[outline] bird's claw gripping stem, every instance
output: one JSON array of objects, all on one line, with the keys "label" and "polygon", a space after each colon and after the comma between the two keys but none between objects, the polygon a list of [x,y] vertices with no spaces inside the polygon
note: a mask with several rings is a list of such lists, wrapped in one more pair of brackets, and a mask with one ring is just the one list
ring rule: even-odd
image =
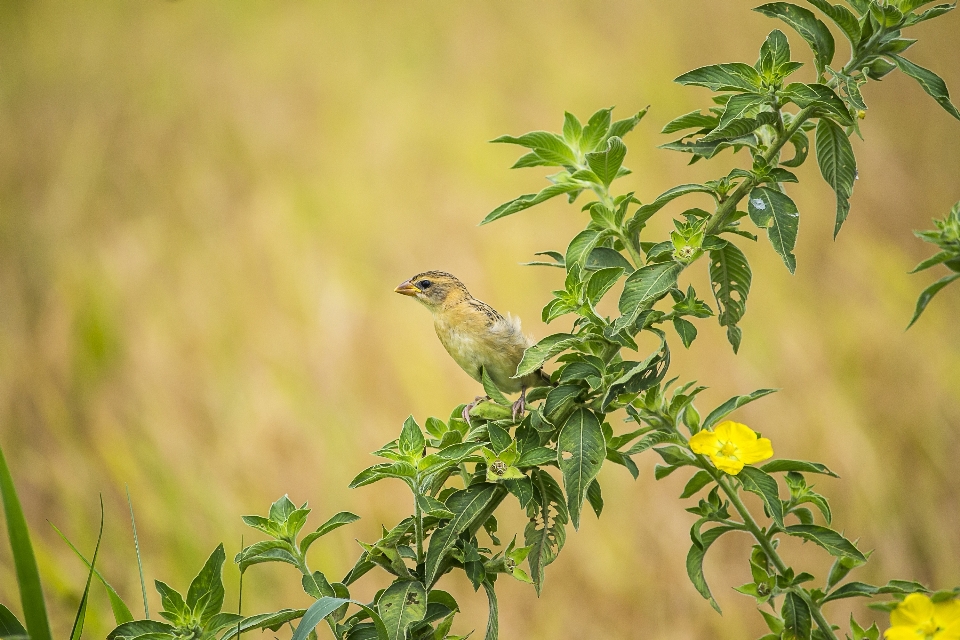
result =
[{"label": "bird's claw gripping stem", "polygon": [[518,415],[522,417],[525,412],[526,403],[525,396],[526,388],[522,387],[521,390],[521,394],[518,400],[513,403],[511,407],[512,417],[514,421],[516,420]]},{"label": "bird's claw gripping stem", "polygon": [[468,426],[472,427],[470,419],[470,413],[476,406],[482,402],[490,399],[490,396],[476,396],[474,401],[464,406],[464,408],[462,411],[462,416],[464,420],[468,425]]}]

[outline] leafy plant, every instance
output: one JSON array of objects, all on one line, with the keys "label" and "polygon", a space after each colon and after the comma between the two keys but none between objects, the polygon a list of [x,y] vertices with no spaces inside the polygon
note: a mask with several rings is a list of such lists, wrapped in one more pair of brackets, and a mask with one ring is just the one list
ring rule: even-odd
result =
[{"label": "leafy plant", "polygon": [[[690,163],[710,160],[728,149],[745,163],[711,181],[673,186],[648,203],[613,188],[628,173],[626,136],[639,124],[647,110],[614,122],[611,108],[597,110],[585,123],[566,112],[560,133],[537,131],[493,140],[525,149],[513,168],[553,167],[546,188],[511,199],[488,214],[481,224],[491,223],[564,194],[571,204],[583,195],[588,222],[563,251],[543,251],[533,264],[563,269],[563,281],[542,310],[544,323],[573,315],[569,330],[552,334],[526,350],[515,375],[520,378],[554,361],[551,384],[528,393],[528,412],[515,416],[507,399],[485,382],[490,399],[473,407],[466,422],[462,404],[448,418],[406,419],[398,437],[373,453],[384,460],[360,472],[350,484],[355,488],[398,479],[409,489],[411,515],[382,529],[378,540],[363,543],[355,566],[337,582],[308,566],[308,549],[323,535],[358,518],[342,511],[302,537],[310,509],[282,496],[264,516],[244,516],[244,522],[267,537],[235,555],[242,576],[253,565],[276,561],[295,567],[311,606],[249,616],[222,612],[224,547],[217,547],[184,595],[157,580],[165,622],[147,619],[120,621],[130,610],[115,606],[118,625],[108,640],[229,639],[249,630],[291,627],[293,640],[314,638],[322,621],[337,640],[452,640],[458,601],[437,586],[448,573],[462,571],[476,590],[485,589],[489,610],[485,640],[495,640],[499,629],[496,581],[503,573],[543,591],[547,568],[563,549],[569,524],[578,529],[586,507],[599,517],[605,507],[598,473],[608,461],[639,477],[634,457],[651,449],[661,458],[653,473],[658,480],[679,471],[689,475],[680,499],[697,498],[685,567],[695,589],[719,611],[703,573],[704,555],[721,536],[734,532],[750,536],[754,543],[748,561],[752,579],[737,590],[755,601],[770,631],[763,639],[836,640],[838,628],[822,612],[826,602],[855,597],[892,596],[877,607],[902,612],[907,632],[955,599],[960,589],[931,592],[919,583],[894,579],[881,586],[846,579],[871,556],[831,526],[833,510],[809,479],[837,476],[822,463],[773,457],[773,442],[729,417],[741,407],[773,392],[767,388],[731,398],[702,416],[695,402],[705,387],[668,378],[674,332],[686,348],[699,336],[698,320],[715,317],[736,352],[754,273],[738,243],[758,240],[750,224],[760,230],[791,273],[798,267],[794,253],[801,216],[786,188],[813,148],[821,174],[835,193],[834,235],[848,217],[857,171],[851,140],[867,110],[860,88],[898,69],[915,79],[948,113],[960,119],[941,78],[901,55],[917,41],[903,36],[904,30],[954,9],[947,3],[923,10],[926,0],[849,0],[846,5],[809,0],[812,9],[776,1],[755,9],[795,30],[812,51],[814,83],[790,81],[803,63],[794,60],[786,35],[776,28],[764,40],[755,63],[733,62],[705,66],[680,75],[677,82],[714,91],[709,107],[671,119],[663,134],[686,133],[660,147],[690,155]],[[960,204],[932,231],[917,234],[941,248],[915,271],[942,264],[955,271],[927,289],[918,303],[914,322],[936,292],[960,275]],[[22,589],[40,589],[26,531],[2,457],[0,479]],[[835,559],[829,573],[814,587],[815,576],[792,566],[780,551],[779,541],[790,537],[814,543]],[[0,627],[6,635],[49,638],[41,600],[27,612],[27,629],[0,606]],[[677,212],[669,237],[650,237],[650,219],[692,193],[709,196],[710,208],[688,207]],[[516,500],[529,521],[504,547],[496,514]],[[359,578],[376,569],[385,580],[370,602],[356,601],[349,590]],[[703,258],[716,309],[682,277]],[[848,42],[852,57],[841,67],[835,66],[836,41],[823,16]],[[878,640],[878,627],[863,628],[851,617],[850,638]],[[614,318],[600,311],[603,298],[618,295]],[[743,499],[744,492],[758,496],[763,511],[750,511]],[[627,429],[619,433],[611,418],[622,409]],[[115,593],[94,569],[95,553],[86,587],[96,575],[110,593]]]},{"label": "leafy plant", "polygon": [[960,202],[957,202],[952,208],[950,213],[942,220],[934,220],[936,230],[917,232],[916,235],[925,241],[937,245],[940,250],[937,254],[923,261],[914,268],[911,273],[922,271],[941,264],[948,268],[953,273],[948,274],[926,288],[921,294],[917,302],[915,312],[908,326],[912,326],[918,319],[934,296],[947,285],[960,277]]}]

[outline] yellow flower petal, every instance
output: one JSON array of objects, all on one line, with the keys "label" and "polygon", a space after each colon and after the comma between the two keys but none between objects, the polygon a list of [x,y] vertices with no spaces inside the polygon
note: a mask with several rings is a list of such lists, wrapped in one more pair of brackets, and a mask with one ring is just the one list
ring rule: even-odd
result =
[{"label": "yellow flower petal", "polygon": [[740,453],[739,457],[745,464],[752,464],[773,457],[773,451],[771,441],[766,438],[760,438],[752,443],[740,447]]},{"label": "yellow flower petal", "polygon": [[890,619],[892,627],[903,626],[917,626],[929,624],[932,620],[934,613],[934,606],[931,600],[927,595],[919,593],[910,594],[891,612]]},{"label": "yellow flower petal", "polygon": [[934,640],[960,640],[960,625],[955,624],[950,626],[950,627],[935,634]]},{"label": "yellow flower petal", "polygon": [[884,632],[884,637],[888,640],[923,640],[924,637],[921,631],[915,626],[895,626],[888,629]]},{"label": "yellow flower petal", "polygon": [[704,430],[699,432],[692,437],[689,442],[691,450],[698,454],[712,456],[719,450],[720,446],[719,441],[716,434],[712,432]]},{"label": "yellow flower petal", "polygon": [[755,432],[745,425],[728,420],[719,424],[714,430],[720,440],[727,441],[733,441],[738,443],[755,440],[757,436]]},{"label": "yellow flower petal", "polygon": [[934,619],[938,627],[945,629],[949,629],[956,623],[960,623],[960,600],[954,599],[934,604]]},{"label": "yellow flower petal", "polygon": [[744,467],[744,463],[738,460],[719,456],[711,456],[711,460],[718,469],[726,473],[733,475],[737,475]]}]

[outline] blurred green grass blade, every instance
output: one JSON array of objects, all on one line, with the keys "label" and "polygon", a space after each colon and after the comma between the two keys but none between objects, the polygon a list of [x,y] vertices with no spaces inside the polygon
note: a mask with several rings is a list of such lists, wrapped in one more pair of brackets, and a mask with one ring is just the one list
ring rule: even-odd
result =
[{"label": "blurred green grass blade", "polygon": [[101,519],[97,542],[91,562],[85,587],[78,609],[70,636],[70,640],[80,640],[84,624],[88,601],[90,588],[95,570],[95,565],[98,555],[99,549],[102,539],[104,520],[104,509],[101,495],[100,499]]},{"label": "blurred green grass blade", "polygon": [[9,537],[15,565],[26,628],[32,640],[53,640],[45,607],[39,574],[23,512],[3,453],[0,448],[0,488]]},{"label": "blurred green grass blade", "polygon": [[27,631],[13,613],[8,609],[4,605],[0,604],[0,638],[7,640],[11,640],[14,638],[27,638]]},{"label": "blurred green grass blade", "polygon": [[[99,580],[104,587],[108,594],[116,624],[118,626],[126,622],[130,622],[134,620],[132,613],[119,595],[115,590],[103,577],[99,571],[94,570],[94,574]],[[51,525],[58,534],[84,564],[89,568],[93,566],[61,531],[54,525],[50,522]]]},{"label": "blurred green grass blade", "polygon": [[126,490],[131,519],[133,535],[137,559],[142,594],[144,609],[144,613],[145,619],[150,620],[147,596],[145,585],[144,575],[139,546],[138,538],[136,528],[133,508],[128,486]]}]

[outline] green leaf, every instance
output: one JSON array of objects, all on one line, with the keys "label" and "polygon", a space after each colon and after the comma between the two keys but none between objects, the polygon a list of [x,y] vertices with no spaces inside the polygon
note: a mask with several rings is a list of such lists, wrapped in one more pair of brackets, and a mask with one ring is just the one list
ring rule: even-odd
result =
[{"label": "green leaf", "polygon": [[697,335],[697,329],[693,323],[680,317],[674,317],[672,321],[673,325],[685,347],[689,348]]},{"label": "green leaf", "polygon": [[546,361],[567,349],[581,343],[583,339],[572,334],[564,333],[558,333],[546,337],[534,345],[526,349],[520,362],[514,378],[521,378],[541,368]]},{"label": "green leaf", "polygon": [[485,640],[497,640],[499,631],[498,618],[498,605],[494,587],[488,580],[484,580],[482,584],[488,599],[488,621],[485,634]]},{"label": "green leaf", "polygon": [[538,447],[523,452],[514,465],[520,468],[538,466],[558,461],[558,454],[556,450],[545,447]]},{"label": "green leaf", "polygon": [[703,422],[702,429],[709,429],[718,424],[721,420],[740,407],[777,391],[776,389],[759,389],[747,395],[734,396],[712,411],[706,417]]},{"label": "green leaf", "polygon": [[790,83],[782,89],[780,93],[783,98],[793,102],[802,108],[814,106],[819,114],[828,116],[847,126],[852,125],[853,121],[848,108],[841,98],[828,86],[821,84]]},{"label": "green leaf", "polygon": [[[766,463],[759,468],[768,473],[783,472],[805,472],[823,474],[838,478],[840,477],[824,465],[819,463],[804,461],[779,459]],[[763,390],[771,393],[774,390]]]},{"label": "green leaf", "polygon": [[835,600],[853,597],[871,597],[879,592],[879,588],[862,582],[851,582],[841,586],[826,596],[821,602],[824,603]]},{"label": "green leaf", "polygon": [[[293,620],[303,617],[306,611],[305,609],[286,609],[275,612],[258,614],[244,618],[240,623],[227,630],[221,638],[221,640],[229,640],[239,634],[250,630],[261,629],[275,629]],[[115,640],[114,638],[108,637],[108,640]]]},{"label": "green leaf", "polygon": [[481,367],[481,381],[485,392],[488,397],[496,403],[503,406],[510,406],[510,401],[506,398],[493,381],[489,375],[485,367]]},{"label": "green leaf", "polygon": [[918,319],[934,296],[943,288],[960,277],[960,273],[953,273],[944,277],[927,287],[920,295],[916,304],[916,308],[913,316],[907,327],[909,329]]},{"label": "green leaf", "polygon": [[528,194],[522,195],[501,205],[488,214],[480,224],[481,226],[506,216],[511,215],[541,203],[559,195],[581,190],[581,186],[576,183],[561,183],[548,186],[536,194]]},{"label": "green leaf", "polygon": [[[303,615],[300,622],[290,640],[306,640],[309,635],[322,620],[345,604],[354,604],[360,607],[371,619],[375,625],[378,640],[390,640],[385,625],[378,613],[366,605],[350,599],[330,597],[324,597],[314,602]],[[267,625],[261,622],[259,628],[263,628]],[[228,640],[228,636],[226,635],[220,640]],[[278,614],[267,614],[276,616]]]},{"label": "green leaf", "polygon": [[422,454],[425,444],[425,439],[419,426],[411,414],[404,422],[398,444],[401,453],[408,455],[418,455]]},{"label": "green leaf", "polygon": [[649,265],[637,270],[626,279],[618,304],[621,315],[633,317],[649,302],[654,301],[665,294],[676,285],[678,277],[684,266],[676,262],[671,261],[664,263]]},{"label": "green leaf", "polygon": [[798,167],[803,164],[809,152],[809,140],[807,134],[801,129],[799,129],[790,137],[789,142],[794,148],[794,157],[788,160],[781,160],[780,165],[788,167]]},{"label": "green leaf", "polygon": [[798,229],[799,214],[796,206],[790,198],[783,193],[767,187],[755,187],[750,193],[748,203],[748,211],[751,218],[758,227],[766,228],[768,237],[775,251],[780,255],[791,274],[795,272],[796,264],[796,259],[792,252],[795,247]]},{"label": "green leaf", "polygon": [[512,169],[527,168],[539,166],[558,166],[558,163],[552,162],[546,160],[535,152],[530,152],[520,157],[510,168]]},{"label": "green leaf", "polygon": [[906,16],[904,26],[910,26],[942,15],[956,8],[956,2],[950,4],[947,3],[938,5],[930,9],[919,14],[913,14]]},{"label": "green leaf", "polygon": [[586,263],[587,270],[597,270],[612,267],[622,267],[627,274],[633,273],[634,269],[633,265],[616,250],[606,247],[596,247],[590,254]]},{"label": "green leaf", "polygon": [[549,473],[536,468],[531,475],[532,483],[537,499],[530,502],[527,508],[529,519],[524,530],[525,545],[532,548],[527,558],[533,582],[538,595],[542,590],[545,568],[556,559],[565,542],[565,526],[568,516],[561,488]]},{"label": "green leaf", "polygon": [[407,628],[425,617],[427,608],[427,594],[425,588],[419,581],[396,581],[383,593],[378,601],[377,606],[387,632],[388,640],[402,640],[405,636]]},{"label": "green leaf", "polygon": [[858,44],[860,37],[860,26],[856,16],[848,9],[841,5],[834,5],[826,0],[806,0],[811,4],[818,8],[826,15],[842,30],[844,34],[853,45]]},{"label": "green leaf", "polygon": [[284,562],[298,567],[298,562],[294,554],[292,546],[284,540],[268,540],[258,542],[243,549],[235,558],[241,572],[253,565],[268,562]]},{"label": "green leaf", "polygon": [[607,137],[610,129],[612,107],[599,110],[592,115],[583,131],[581,139],[581,150],[584,152],[591,152],[598,148]]},{"label": "green leaf", "polygon": [[129,509],[135,550],[136,554],[144,609],[144,617],[149,620],[150,617],[143,569],[135,520],[131,497],[130,498],[129,488],[126,488]]},{"label": "green leaf", "polygon": [[90,588],[95,570],[96,561],[98,556],[100,544],[102,540],[104,519],[103,502],[101,496],[100,503],[101,516],[98,537],[94,553],[92,557],[86,582],[72,629],[70,635],[70,640],[80,640],[84,625],[89,596]]},{"label": "green leaf", "polygon": [[937,254],[921,262],[908,273],[912,274],[922,271],[951,260],[957,255],[949,251],[942,251]]},{"label": "green leaf", "polygon": [[788,40],[781,30],[776,29],[769,34],[761,47],[760,54],[760,58],[757,69],[766,76],[771,78],[776,77],[777,70],[782,66],[787,65],[790,61],[790,49]]},{"label": "green leaf", "polygon": [[863,561],[867,560],[865,556],[849,541],[832,529],[816,525],[809,525],[799,524],[785,527],[785,532],[790,535],[803,538],[814,542],[836,557],[848,557]]},{"label": "green leaf", "polygon": [[492,140],[493,143],[505,143],[514,144],[533,149],[535,153],[547,162],[563,165],[574,165],[576,161],[575,155],[563,138],[554,133],[543,131],[535,131],[516,137],[505,135]]},{"label": "green leaf", "polygon": [[744,489],[759,496],[776,524],[783,528],[783,505],[779,497],[777,481],[771,476],[757,468],[745,465],[737,476]]},{"label": "green leaf", "polygon": [[610,127],[608,133],[608,138],[617,137],[622,139],[627,133],[633,130],[640,121],[646,114],[649,107],[641,110],[631,117],[614,122]]},{"label": "green leaf", "polygon": [[[127,622],[133,621],[134,617],[127,606],[119,595],[115,590],[103,577],[98,570],[94,570],[94,574],[102,584],[108,595],[115,621],[118,626]],[[51,523],[51,525],[59,536],[61,537],[74,553],[89,569],[92,565],[59,529]],[[0,630],[0,638],[6,637]]]},{"label": "green leaf", "polygon": [[602,512],[604,504],[602,496],[601,486],[595,478],[590,484],[587,491],[587,499],[598,518],[599,518]]},{"label": "green leaf", "polygon": [[755,116],[758,112],[760,107],[765,104],[765,97],[753,94],[737,94],[730,97],[726,104],[716,129],[703,139],[705,140],[721,137],[736,137],[751,132],[753,128],[731,135],[719,136],[719,134],[729,127],[734,121]]},{"label": "green leaf", "polygon": [[304,591],[316,599],[324,597],[335,597],[336,593],[322,572],[315,571],[311,574],[306,574],[302,576],[301,581]]},{"label": "green leaf", "polygon": [[[206,623],[214,614],[219,613],[222,607],[224,598],[224,590],[222,582],[222,567],[225,560],[225,552],[221,543],[210,556],[189,587],[186,600],[187,607],[194,611],[195,615],[199,614],[202,623]],[[206,604],[197,611],[197,606],[202,601]]]},{"label": "green leaf", "polygon": [[810,11],[804,8],[785,2],[772,2],[753,9],[767,16],[781,19],[799,33],[804,40],[809,44],[815,55],[817,68],[821,73],[824,68],[832,62],[835,50],[835,42],[827,26]]},{"label": "green leaf", "polygon": [[626,155],[627,148],[619,137],[614,136],[607,139],[607,146],[605,150],[585,154],[586,160],[589,166],[605,186],[609,186],[612,181],[618,176],[618,172]]},{"label": "green leaf", "polygon": [[567,271],[571,270],[574,265],[579,265],[582,269],[588,257],[596,246],[610,231],[604,230],[600,230],[593,228],[587,228],[576,235],[568,246],[564,261]]},{"label": "green leaf", "polygon": [[960,113],[950,100],[949,92],[945,83],[938,75],[904,58],[894,55],[892,57],[900,70],[916,80],[924,90],[928,94],[949,113],[960,121]]},{"label": "green leaf", "polygon": [[713,477],[705,470],[701,470],[692,476],[685,486],[680,497],[682,499],[688,498],[694,495],[713,481]]},{"label": "green leaf", "polygon": [[837,205],[834,237],[836,237],[849,212],[849,199],[852,193],[857,175],[856,161],[850,141],[842,128],[830,119],[819,119],[816,131],[816,148],[817,158],[821,173],[826,181],[836,193]]},{"label": "green leaf", "polygon": [[[176,628],[168,624],[161,622],[148,619],[128,622],[118,626],[107,635],[107,640],[120,640],[126,638],[133,639],[148,636],[155,639],[163,635],[168,635],[172,637],[177,632]],[[299,614],[302,615],[302,609]]]},{"label": "green leaf", "polygon": [[591,304],[596,305],[602,298],[614,285],[624,273],[623,267],[607,267],[609,268],[600,269],[592,273],[588,282],[586,295]]},{"label": "green leaf", "polygon": [[317,539],[344,525],[351,523],[360,519],[358,516],[350,512],[343,511],[336,514],[329,519],[316,530],[304,537],[299,546],[301,553],[305,554],[313,542]]},{"label": "green leaf", "polygon": [[564,115],[563,134],[563,140],[571,147],[575,147],[579,144],[583,130],[582,125],[576,116],[566,111]]},{"label": "green leaf", "polygon": [[469,528],[483,515],[490,504],[502,491],[497,485],[488,483],[473,484],[467,489],[455,492],[445,502],[448,509],[456,515],[448,524],[434,532],[430,539],[425,562],[426,583],[431,585],[439,578],[438,571],[443,561],[456,542],[458,536]]},{"label": "green leaf", "polygon": [[15,639],[19,640],[28,638],[26,630],[13,613],[8,609],[4,605],[0,604],[0,638],[7,639]]},{"label": "green leaf", "polygon": [[711,605],[718,613],[723,613],[712,595],[703,573],[703,560],[708,549],[721,535],[735,529],[725,525],[712,528],[701,534],[700,539],[700,544],[693,544],[688,552],[686,563],[687,574],[693,585],[703,597],[709,601]]},{"label": "green leaf", "polygon": [[52,640],[49,623],[46,612],[38,570],[26,523],[11,475],[1,448],[0,450],[0,490],[20,595],[25,624],[31,640]]},{"label": "green leaf", "polygon": [[666,124],[661,131],[662,134],[668,134],[692,128],[713,128],[717,126],[718,122],[718,118],[711,114],[702,114],[700,110],[696,110],[678,117]]},{"label": "green leaf", "polygon": [[791,591],[787,593],[782,607],[781,612],[784,622],[785,630],[798,640],[810,640],[812,628],[812,621],[810,609],[806,602],[797,594]]},{"label": "green leaf", "polygon": [[630,227],[635,229],[644,223],[667,204],[678,197],[692,193],[708,193],[712,195],[713,191],[709,187],[699,184],[684,184],[673,188],[661,194],[652,202],[638,208],[633,217],[630,223]]},{"label": "green leaf", "polygon": [[675,82],[684,85],[704,86],[715,91],[746,91],[756,93],[761,90],[761,78],[756,70],[750,65],[743,63],[725,63],[697,68],[676,78]]},{"label": "green leaf", "polygon": [[662,381],[669,367],[669,351],[664,341],[659,349],[640,362],[623,362],[624,372],[610,384],[600,406],[605,410],[619,396],[623,394],[636,393],[650,388]]},{"label": "green leaf", "polygon": [[606,449],[602,430],[599,422],[593,412],[581,407],[568,418],[561,430],[558,439],[558,451],[559,463],[563,476],[569,512],[575,529],[579,527],[581,510],[589,485],[599,472],[605,457]]},{"label": "green leaf", "polygon": [[719,309],[718,319],[720,326],[727,327],[729,339],[736,354],[740,343],[740,333],[736,326],[743,315],[752,280],[752,273],[746,258],[742,251],[732,243],[727,243],[724,247],[710,251],[710,273],[712,289]]}]

